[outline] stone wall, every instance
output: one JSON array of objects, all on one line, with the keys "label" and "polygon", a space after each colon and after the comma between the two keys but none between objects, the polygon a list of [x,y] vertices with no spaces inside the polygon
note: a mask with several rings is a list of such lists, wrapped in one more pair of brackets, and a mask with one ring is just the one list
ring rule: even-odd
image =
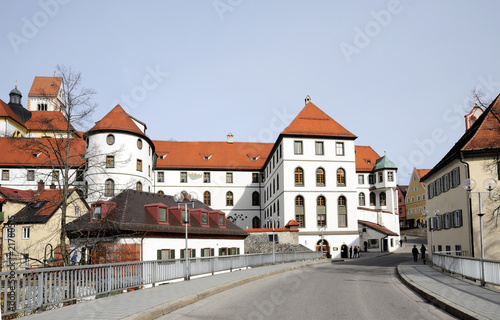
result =
[{"label": "stone wall", "polygon": [[[244,245],[246,254],[259,253],[272,253],[272,247],[273,249],[272,241],[269,241],[268,235],[272,234],[272,232],[263,232],[261,233],[252,233],[245,239],[245,243]],[[275,245],[275,252],[283,252],[306,251],[311,251],[308,248],[298,243],[298,232],[277,232],[278,237],[278,241]]]}]

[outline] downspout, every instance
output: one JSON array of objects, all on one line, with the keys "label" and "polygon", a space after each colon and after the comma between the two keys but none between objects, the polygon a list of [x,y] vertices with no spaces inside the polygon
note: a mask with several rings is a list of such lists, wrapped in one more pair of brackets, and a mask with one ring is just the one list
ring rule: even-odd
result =
[{"label": "downspout", "polygon": [[[475,256],[474,251],[474,235],[473,228],[472,209],[472,203],[470,195],[469,197],[469,218],[471,222],[470,225],[471,245],[471,256],[473,257]],[[467,178],[470,178],[470,168],[468,163],[464,161],[463,152],[460,152],[459,157],[459,161],[464,164],[467,168]]]}]

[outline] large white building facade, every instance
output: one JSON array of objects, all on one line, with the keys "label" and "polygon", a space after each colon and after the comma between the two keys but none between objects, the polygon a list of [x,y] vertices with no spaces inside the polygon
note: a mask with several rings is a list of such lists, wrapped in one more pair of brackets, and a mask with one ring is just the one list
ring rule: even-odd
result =
[{"label": "large white building facade", "polygon": [[[171,195],[183,191],[197,193],[200,201],[215,210],[220,210],[242,228],[283,227],[293,219],[299,223],[299,243],[315,251],[320,246],[335,258],[347,253],[347,247],[356,246],[374,251],[394,251],[399,239],[399,219],[397,210],[396,167],[386,156],[381,157],[369,146],[355,146],[356,136],[350,132],[312,103],[307,96],[305,106],[293,121],[280,134],[274,143],[257,143],[235,142],[231,133],[223,142],[188,142],[153,140],[146,135],[146,125],[125,112],[118,104],[88,132],[73,137],[84,150],[86,164],[73,170],[85,169],[83,175],[74,172],[79,184],[86,189],[89,202],[109,199],[126,189]],[[50,175],[38,176],[33,181],[27,179],[27,170],[49,170],[26,163],[10,163],[0,160],[1,170],[18,171],[23,174],[9,175],[9,179],[2,180],[0,185],[24,189],[34,188],[38,179],[49,183]],[[23,121],[9,114],[8,105],[0,101],[0,122],[5,118],[7,136],[13,136],[13,127],[23,127]],[[0,143],[9,144],[5,141],[12,138],[3,137]],[[53,107],[54,116],[62,113]],[[371,226],[377,226],[371,233],[367,229]],[[37,96],[37,104],[43,104]]]}]

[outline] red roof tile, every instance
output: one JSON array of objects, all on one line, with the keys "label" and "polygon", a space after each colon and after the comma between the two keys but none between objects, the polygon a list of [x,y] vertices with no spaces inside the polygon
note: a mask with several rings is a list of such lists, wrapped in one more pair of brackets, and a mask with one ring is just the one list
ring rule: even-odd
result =
[{"label": "red roof tile", "polygon": [[292,219],[285,225],[285,227],[298,226],[300,225],[296,220]]},{"label": "red roof tile", "polygon": [[89,132],[95,131],[106,130],[116,130],[136,133],[145,136],[145,135],[134,122],[131,117],[131,116],[126,113],[120,105],[116,105],[110,112],[99,121],[98,121],[94,127],[89,130]]},{"label": "red roof tile", "polygon": [[369,146],[355,146],[355,154],[356,172],[370,172],[372,171],[377,159],[381,157]]},{"label": "red roof tile", "polygon": [[391,236],[398,236],[398,234],[392,231],[385,227],[368,221],[358,220],[358,224],[359,223],[366,226],[371,228],[384,234]]},{"label": "red roof tile", "polygon": [[500,99],[497,97],[494,101],[483,114],[484,118],[479,124],[479,126],[472,137],[468,141],[462,148],[462,150],[466,151],[472,151],[481,149],[485,149],[500,148]]},{"label": "red roof tile", "polygon": [[415,170],[420,180],[420,178],[421,178],[431,171],[431,169],[416,169],[415,167]]},{"label": "red roof tile", "polygon": [[5,101],[0,100],[0,117],[4,117],[13,119],[15,121],[21,125],[23,125],[23,123],[19,118],[12,110],[9,105],[4,102]]},{"label": "red roof tile", "polygon": [[[65,131],[67,128],[68,122],[66,118],[62,112],[56,111],[31,111],[31,118],[24,124],[29,130],[38,131],[48,131],[49,134],[55,131]],[[71,129],[74,133],[78,134],[78,133],[71,125]]]},{"label": "red roof tile", "polygon": [[347,130],[311,102],[306,104],[306,105],[298,115],[282,133],[285,135],[302,135],[325,136],[348,138],[357,138],[356,136]]},{"label": "red roof tile", "polygon": [[[274,144],[272,143],[252,143],[236,142],[232,143],[222,142],[193,142],[161,141],[155,140],[154,143],[156,152],[160,158],[157,161],[157,169],[171,169],[176,168],[195,169],[227,169],[254,170],[260,170],[264,164]],[[256,159],[255,161],[250,158]]]},{"label": "red roof tile", "polygon": [[30,96],[56,97],[59,91],[62,81],[62,77],[40,77],[36,76],[34,80],[31,88],[29,93],[29,97]]},{"label": "red roof tile", "polygon": [[22,190],[4,187],[0,187],[0,192],[4,197],[4,198],[18,201],[23,202],[30,202],[34,200],[34,191],[30,190]]}]

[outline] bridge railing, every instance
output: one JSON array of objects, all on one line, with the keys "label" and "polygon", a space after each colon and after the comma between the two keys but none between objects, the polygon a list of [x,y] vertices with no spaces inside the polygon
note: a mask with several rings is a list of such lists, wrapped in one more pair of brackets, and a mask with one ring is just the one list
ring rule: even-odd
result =
[{"label": "bridge railing", "polygon": [[[41,309],[47,306],[71,302],[90,297],[133,288],[141,288],[145,286],[154,286],[159,283],[173,280],[186,278],[186,262],[183,258],[174,260],[161,260],[103,264],[95,265],[85,265],[10,271],[0,273],[0,297],[1,315],[10,315],[29,310]],[[208,275],[222,271],[267,265],[273,263],[273,254],[249,254],[247,255],[237,255],[197,258],[190,258],[188,263],[189,271],[189,276]],[[309,252],[275,253],[275,262],[280,263],[323,258],[321,252],[307,251]]]}]

